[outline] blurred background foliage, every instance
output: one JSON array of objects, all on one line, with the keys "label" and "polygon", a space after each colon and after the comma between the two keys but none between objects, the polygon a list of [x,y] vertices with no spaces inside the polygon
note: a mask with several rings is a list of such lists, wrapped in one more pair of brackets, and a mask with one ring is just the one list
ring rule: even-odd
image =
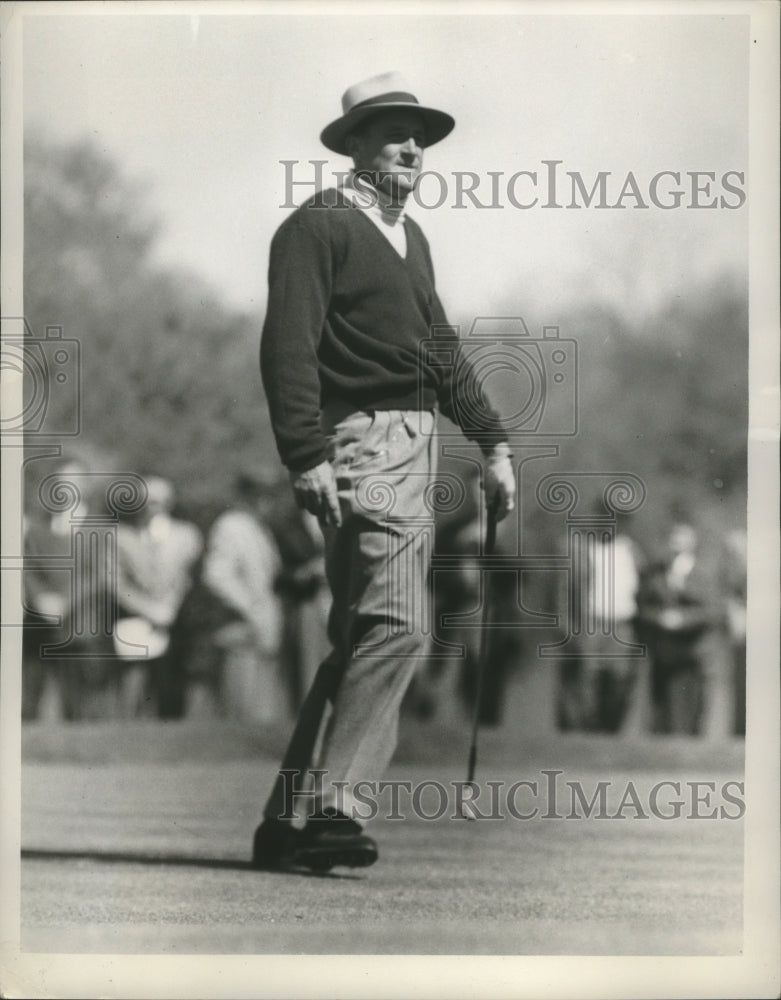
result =
[{"label": "blurred background foliage", "polygon": [[[185,510],[198,520],[197,512],[223,506],[237,469],[263,466],[279,470],[258,371],[258,347],[262,316],[231,311],[199,276],[156,265],[154,251],[159,222],[145,210],[144,190],[92,143],[56,144],[39,133],[29,133],[25,143],[25,315],[36,336],[44,336],[46,325],[56,325],[82,345],[82,432],[73,451],[89,464],[169,477]],[[582,304],[560,317],[530,315],[509,288],[503,301],[491,303],[494,315],[523,315],[536,338],[543,323],[559,323],[561,336],[577,340],[579,359],[578,435],[559,439],[560,457],[544,469],[630,471],[644,479],[650,497],[638,520],[641,533],[653,541],[671,516],[688,516],[719,533],[745,524],[748,330],[747,290],[738,280],[715,278],[710,287],[692,289],[687,299],[676,297],[638,323],[596,302]],[[544,541],[553,528],[528,498],[524,523]],[[68,399],[52,397],[51,407],[72,405]],[[267,278],[258,271],[259,292]],[[548,406],[566,405],[551,397]]]},{"label": "blurred background foliage", "polygon": [[[156,267],[153,255],[157,221],[144,213],[144,192],[126,179],[112,162],[91,144],[56,145],[33,133],[25,141],[25,315],[36,336],[45,336],[46,325],[62,326],[64,336],[81,342],[81,435],[75,447],[65,447],[91,465],[111,455],[116,469],[169,476],[185,504],[199,505],[225,494],[239,467],[260,464],[260,456],[275,456],[258,373],[259,319],[230,311],[198,276]],[[71,404],[52,395],[51,406]]]}]

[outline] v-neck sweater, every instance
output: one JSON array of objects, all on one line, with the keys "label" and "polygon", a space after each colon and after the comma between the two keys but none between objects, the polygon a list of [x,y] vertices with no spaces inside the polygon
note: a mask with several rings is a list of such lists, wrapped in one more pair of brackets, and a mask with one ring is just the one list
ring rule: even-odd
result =
[{"label": "v-neck sweater", "polygon": [[269,296],[261,343],[261,371],[280,460],[292,471],[303,472],[327,459],[327,443],[320,418],[322,408],[333,401],[361,411],[431,409],[437,406],[486,451],[506,438],[496,413],[487,405],[476,415],[473,401],[467,407],[453,406],[454,392],[471,401],[483,398],[468,364],[460,363],[458,380],[453,378],[453,364],[457,342],[457,331],[449,325],[435,288],[434,273],[428,244],[419,226],[406,216],[407,254],[403,258],[365,213],[336,189],[327,189],[310,198],[285,220],[272,238],[269,266]]}]

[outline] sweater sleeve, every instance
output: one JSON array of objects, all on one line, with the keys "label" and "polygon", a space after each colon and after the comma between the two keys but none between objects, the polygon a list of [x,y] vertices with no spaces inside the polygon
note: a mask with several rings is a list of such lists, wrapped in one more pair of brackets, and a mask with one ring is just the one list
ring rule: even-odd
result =
[{"label": "sweater sleeve", "polygon": [[327,242],[311,227],[296,219],[292,219],[282,225],[272,240],[269,265],[269,290],[267,310],[261,339],[260,368],[278,451],[283,464],[292,471],[301,472],[313,468],[326,458],[326,443],[320,423],[320,386],[317,351],[326,318],[331,292],[331,250]]},{"label": "sweater sleeve", "polygon": [[[489,454],[496,444],[507,441],[507,435],[499,415],[486,396],[471,359],[464,350],[456,328],[452,326],[452,338],[443,337],[442,342],[452,339],[453,347],[453,363],[443,370],[437,394],[441,412],[458,426],[468,439],[477,443],[485,454]],[[435,290],[432,304],[433,324],[441,329],[449,326],[443,307]],[[433,279],[433,267],[426,247],[428,260]]]}]

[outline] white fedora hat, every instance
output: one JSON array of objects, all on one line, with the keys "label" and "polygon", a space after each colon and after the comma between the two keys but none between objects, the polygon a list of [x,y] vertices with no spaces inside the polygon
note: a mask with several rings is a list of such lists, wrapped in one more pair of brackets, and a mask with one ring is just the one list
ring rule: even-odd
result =
[{"label": "white fedora hat", "polygon": [[342,116],[329,124],[321,133],[321,141],[331,151],[346,155],[345,139],[362,122],[379,111],[393,109],[414,110],[424,120],[426,132],[425,145],[430,146],[447,136],[455,125],[454,119],[446,113],[420,104],[402,76],[396,72],[387,72],[358,83],[347,89],[342,98]]}]

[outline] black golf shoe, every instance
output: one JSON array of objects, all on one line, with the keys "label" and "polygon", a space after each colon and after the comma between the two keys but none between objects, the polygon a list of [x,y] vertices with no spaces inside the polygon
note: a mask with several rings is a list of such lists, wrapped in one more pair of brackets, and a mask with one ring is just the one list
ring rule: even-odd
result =
[{"label": "black golf shoe", "polygon": [[294,854],[295,864],[317,871],[327,871],[336,866],[368,867],[378,860],[378,850],[375,841],[365,834],[359,824],[335,809],[329,807],[310,818],[296,843]]},{"label": "black golf shoe", "polygon": [[288,870],[296,866],[294,858],[296,846],[303,833],[288,822],[266,818],[256,830],[253,841],[253,852],[252,861],[253,867],[264,870]]}]

